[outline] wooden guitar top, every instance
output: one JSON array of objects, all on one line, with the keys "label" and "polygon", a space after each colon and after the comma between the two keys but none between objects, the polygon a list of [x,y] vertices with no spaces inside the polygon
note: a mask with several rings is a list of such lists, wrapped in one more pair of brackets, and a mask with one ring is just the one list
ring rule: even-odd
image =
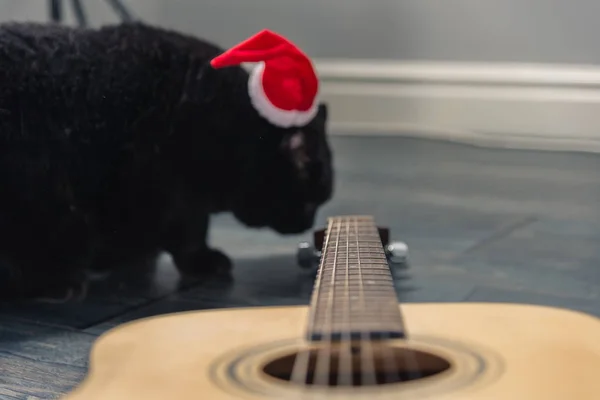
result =
[{"label": "wooden guitar top", "polygon": [[406,304],[401,307],[407,323],[409,341],[394,341],[399,348],[406,346],[436,355],[448,361],[450,367],[436,375],[403,383],[354,387],[321,387],[297,385],[266,374],[263,367],[274,359],[303,348],[308,307],[274,307],[179,313],[140,320],[117,327],[99,338],[91,353],[89,374],[82,385],[64,399],[69,400],[165,400],[300,399],[319,399],[486,400],[593,400],[600,399],[600,322],[597,318],[572,311],[527,305],[461,303],[457,304]]}]

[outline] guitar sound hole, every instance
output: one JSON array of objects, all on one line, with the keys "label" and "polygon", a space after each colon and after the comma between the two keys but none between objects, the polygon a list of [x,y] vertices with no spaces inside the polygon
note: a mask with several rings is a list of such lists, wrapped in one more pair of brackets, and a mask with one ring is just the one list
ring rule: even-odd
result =
[{"label": "guitar sound hole", "polygon": [[344,352],[339,349],[320,351],[316,349],[307,350],[308,354],[308,363],[300,364],[307,367],[292,379],[294,367],[296,360],[307,359],[306,354],[293,353],[267,363],[263,369],[264,373],[276,379],[302,385],[351,386],[367,386],[404,383],[437,375],[449,369],[452,365],[443,358],[433,354],[414,349],[398,347],[387,347],[365,352],[357,348]]}]

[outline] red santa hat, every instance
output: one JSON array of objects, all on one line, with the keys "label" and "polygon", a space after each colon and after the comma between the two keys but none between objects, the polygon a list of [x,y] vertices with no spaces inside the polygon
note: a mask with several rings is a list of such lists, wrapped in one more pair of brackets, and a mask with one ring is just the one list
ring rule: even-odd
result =
[{"label": "red santa hat", "polygon": [[250,75],[248,83],[248,89],[251,101],[254,107],[260,115],[276,126],[284,128],[307,125],[315,116],[318,108],[317,99],[319,82],[311,61],[307,55],[291,42],[282,36],[269,30],[263,30],[228,50],[211,60],[211,66],[216,69],[231,66],[239,65],[246,62],[257,62]]}]

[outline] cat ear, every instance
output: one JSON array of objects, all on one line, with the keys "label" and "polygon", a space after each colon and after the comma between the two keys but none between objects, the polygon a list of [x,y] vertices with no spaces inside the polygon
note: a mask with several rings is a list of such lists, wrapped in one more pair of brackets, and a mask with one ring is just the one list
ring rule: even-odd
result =
[{"label": "cat ear", "polygon": [[314,129],[318,132],[326,132],[326,127],[328,119],[328,105],[322,101],[318,105],[315,117],[311,120],[307,127],[310,127]]},{"label": "cat ear", "polygon": [[327,103],[323,102],[322,102],[318,104],[318,109],[316,118],[322,120],[322,121],[326,121],[328,118],[328,107]]}]

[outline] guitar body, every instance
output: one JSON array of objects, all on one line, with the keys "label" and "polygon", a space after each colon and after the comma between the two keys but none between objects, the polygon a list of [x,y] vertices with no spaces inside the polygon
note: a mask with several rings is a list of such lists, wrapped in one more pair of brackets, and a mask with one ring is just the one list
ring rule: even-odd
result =
[{"label": "guitar body", "polygon": [[[465,303],[455,304],[431,304],[405,304],[401,306],[405,320],[409,322],[407,339],[390,340],[372,346],[370,352],[374,361],[371,368],[390,379],[378,378],[375,384],[345,385],[348,366],[360,371],[363,359],[352,358],[337,364],[335,346],[327,342],[308,344],[305,340],[305,323],[310,307],[273,307],[178,313],[135,321],[116,328],[100,337],[92,350],[88,375],[80,386],[65,398],[69,400],[165,400],[301,399],[438,400],[562,400],[566,399],[589,400],[600,398],[600,321],[594,317],[571,311],[530,305]],[[319,361],[307,363],[308,373],[315,375],[326,371],[337,384],[298,384],[288,381],[295,355],[308,347],[314,348],[315,358],[329,355],[329,368],[323,370]],[[413,380],[401,379],[411,373]]]}]

